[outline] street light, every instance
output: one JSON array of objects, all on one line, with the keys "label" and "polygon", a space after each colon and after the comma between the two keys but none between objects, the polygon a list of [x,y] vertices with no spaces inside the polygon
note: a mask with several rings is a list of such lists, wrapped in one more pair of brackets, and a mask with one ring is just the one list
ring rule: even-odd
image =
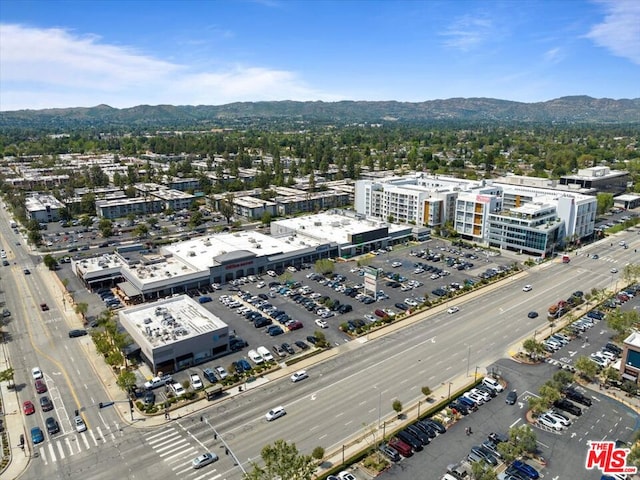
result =
[{"label": "street light", "polygon": [[450,400],[451,392],[451,390],[452,382],[448,382],[448,401]]}]

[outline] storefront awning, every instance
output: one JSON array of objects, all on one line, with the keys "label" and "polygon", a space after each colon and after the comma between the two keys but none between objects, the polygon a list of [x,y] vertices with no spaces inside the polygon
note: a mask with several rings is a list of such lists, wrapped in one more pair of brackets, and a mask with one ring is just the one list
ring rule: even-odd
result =
[{"label": "storefront awning", "polygon": [[132,298],[141,295],[141,293],[129,282],[122,282],[117,284],[117,287],[123,292],[126,297]]}]

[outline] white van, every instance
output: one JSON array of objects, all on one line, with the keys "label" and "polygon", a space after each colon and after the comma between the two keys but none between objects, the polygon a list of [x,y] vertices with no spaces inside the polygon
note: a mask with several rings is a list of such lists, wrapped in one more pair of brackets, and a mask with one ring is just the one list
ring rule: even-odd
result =
[{"label": "white van", "polygon": [[263,357],[254,350],[250,350],[247,354],[251,361],[257,365],[261,365],[264,361]]},{"label": "white van", "polygon": [[505,389],[504,388],[497,380],[491,377],[485,377],[482,383],[488,387],[496,391],[497,392],[501,392]]},{"label": "white van", "polygon": [[274,358],[270,352],[267,348],[263,346],[259,346],[257,349],[257,353],[262,357],[264,361],[269,362],[274,361]]}]

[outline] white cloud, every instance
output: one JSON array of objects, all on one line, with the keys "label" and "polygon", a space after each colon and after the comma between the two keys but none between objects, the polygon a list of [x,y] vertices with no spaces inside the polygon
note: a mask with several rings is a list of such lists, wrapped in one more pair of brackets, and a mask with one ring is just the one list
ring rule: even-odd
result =
[{"label": "white cloud", "polygon": [[180,64],[159,59],[125,46],[109,45],[96,36],[81,36],[63,29],[41,29],[17,25],[2,24],[0,28],[0,88],[2,92],[0,110],[80,106],[91,106],[103,103],[116,107],[126,107],[141,104],[221,104],[238,101],[294,99],[292,100],[336,100],[335,96],[310,89],[297,75],[288,71],[237,65],[215,71],[200,71],[196,66]]},{"label": "white cloud", "polygon": [[545,61],[549,63],[554,63],[552,64],[559,63],[564,57],[561,47],[556,47],[550,49],[545,52],[543,56]]},{"label": "white cloud", "polygon": [[443,43],[447,47],[458,49],[464,51],[468,51],[478,46],[486,41],[493,34],[493,26],[492,21],[488,18],[476,17],[478,16],[465,15],[457,20],[446,29],[441,35],[449,38]]},{"label": "white cloud", "polygon": [[593,26],[586,36],[599,46],[609,49],[614,55],[625,58],[640,65],[640,3],[636,0],[604,0],[597,3],[602,4],[607,12],[602,22]]}]

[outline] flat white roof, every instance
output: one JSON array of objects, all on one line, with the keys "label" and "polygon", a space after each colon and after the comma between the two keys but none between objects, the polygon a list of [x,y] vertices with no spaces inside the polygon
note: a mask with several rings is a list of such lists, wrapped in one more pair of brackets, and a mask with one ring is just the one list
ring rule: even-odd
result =
[{"label": "flat white roof", "polygon": [[139,337],[144,338],[153,348],[167,345],[226,328],[227,324],[186,294],[159,301],[125,309],[119,313],[120,319],[129,329],[134,328],[140,332]]},{"label": "flat white roof", "polygon": [[249,251],[258,256],[267,256],[280,253],[287,253],[312,246],[319,246],[321,242],[312,242],[306,238],[301,244],[301,239],[296,237],[288,238],[277,238],[254,231],[243,231],[239,232],[220,234],[194,238],[186,241],[173,244],[163,247],[163,252],[172,254],[187,264],[203,268],[212,266],[214,257],[227,253],[243,250]]},{"label": "flat white roof", "polygon": [[122,263],[122,272],[125,273],[125,277],[132,278],[136,278],[141,284],[146,285],[195,273],[207,271],[210,264],[197,266],[184,262],[181,258],[169,257],[161,261],[145,265],[141,264],[137,264],[130,267]]},{"label": "flat white roof", "polygon": [[638,332],[632,332],[624,341],[624,343],[640,349],[640,333]]},{"label": "flat white roof", "polygon": [[367,232],[373,230],[384,227],[388,228],[389,233],[401,231],[405,230],[410,227],[396,224],[390,224],[372,219],[360,219],[345,215],[325,212],[317,214],[286,219],[272,222],[272,229],[275,224],[293,230],[298,234],[298,239],[301,235],[309,238],[313,238],[321,244],[324,243],[334,242],[340,244],[345,244],[349,243],[349,235]]}]

